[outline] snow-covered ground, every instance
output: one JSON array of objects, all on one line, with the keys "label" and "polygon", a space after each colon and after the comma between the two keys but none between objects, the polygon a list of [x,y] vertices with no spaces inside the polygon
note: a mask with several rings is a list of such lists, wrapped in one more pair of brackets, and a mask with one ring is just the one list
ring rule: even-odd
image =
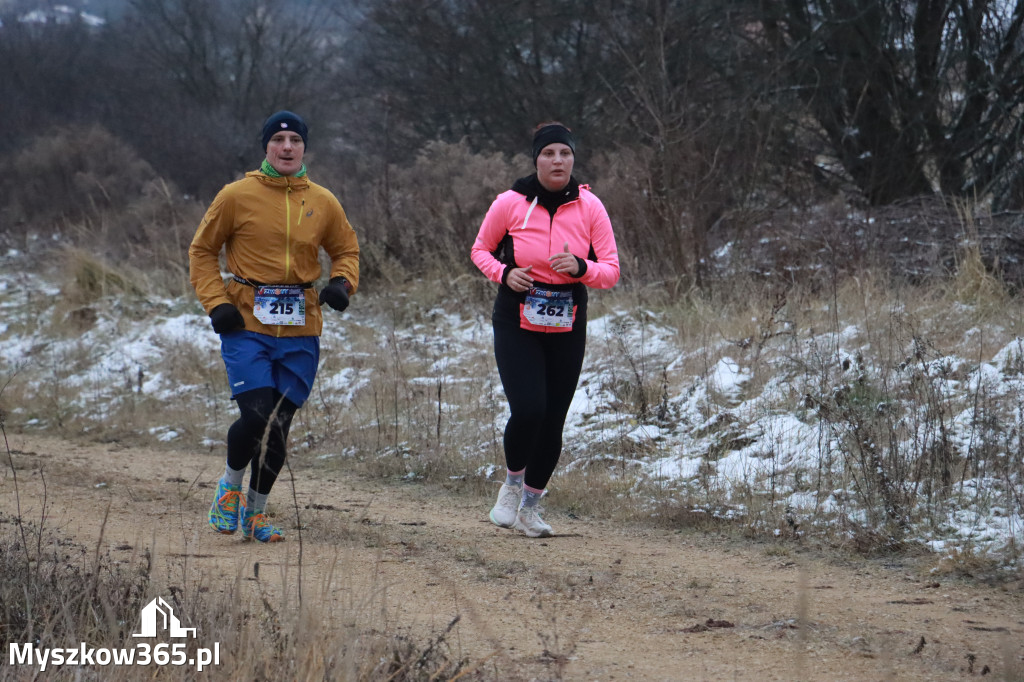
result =
[{"label": "snow-covered ground", "polygon": [[[563,469],[598,467],[636,482],[636,490],[655,483],[692,508],[742,518],[765,533],[810,532],[821,524],[864,528],[903,525],[906,539],[926,544],[937,552],[962,552],[966,546],[1012,567],[1024,535],[1024,483],[1021,479],[1024,401],[1024,340],[1015,336],[988,357],[960,357],[935,351],[898,366],[876,366],[869,341],[856,325],[842,325],[837,331],[793,333],[754,356],[728,340],[682,348],[679,333],[654,310],[616,307],[589,320],[587,361],[567,420]],[[0,260],[0,390],[0,404],[8,423],[28,428],[50,428],[66,411],[99,424],[133,399],[194,402],[197,422],[216,410],[226,412],[226,386],[219,386],[219,343],[195,300],[153,299],[129,307],[114,300],[53,314],[61,286],[20,268],[21,254],[13,251]],[[466,396],[493,405],[491,424],[474,425],[480,438],[471,447],[493,446],[507,415],[491,354],[488,311],[427,307],[396,317],[402,297],[376,297],[367,290],[340,319],[329,317],[322,340],[322,364],[315,395],[329,395],[336,405],[363,405],[365,414],[377,412],[372,388],[390,363],[380,358],[401,353],[407,385],[420,387],[450,420],[470,419]],[[175,441],[191,426],[180,421],[148,424],[144,429],[154,440]],[[935,463],[953,463],[940,496]],[[16,389],[35,398],[30,408],[10,401]],[[884,500],[903,501],[901,513],[887,517]],[[496,476],[500,461],[475,470],[482,477]],[[44,390],[64,392],[44,410]],[[867,499],[881,501],[877,509],[864,507]],[[217,445],[212,430],[206,445]]]}]

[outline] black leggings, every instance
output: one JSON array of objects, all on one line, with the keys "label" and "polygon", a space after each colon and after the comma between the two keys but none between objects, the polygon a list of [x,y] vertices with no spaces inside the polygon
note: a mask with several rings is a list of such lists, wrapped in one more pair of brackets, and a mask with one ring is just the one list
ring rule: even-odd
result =
[{"label": "black leggings", "polygon": [[562,433],[567,413],[576,389],[584,357],[586,338],[586,316],[578,312],[572,331],[549,333],[523,330],[518,325],[518,314],[514,320],[508,315],[500,315],[496,305],[493,323],[495,356],[501,380],[511,411],[504,433],[504,450],[508,470],[517,471],[525,468],[525,484],[531,488],[544,489],[556,468],[562,449]]},{"label": "black leggings", "polygon": [[[240,393],[235,398],[241,416],[229,428],[227,438],[227,463],[232,469],[241,470],[252,464],[250,486],[261,494],[269,493],[284,465],[286,454],[286,443],[293,416],[298,407],[273,388],[265,387]],[[267,439],[264,448],[264,435]]]}]

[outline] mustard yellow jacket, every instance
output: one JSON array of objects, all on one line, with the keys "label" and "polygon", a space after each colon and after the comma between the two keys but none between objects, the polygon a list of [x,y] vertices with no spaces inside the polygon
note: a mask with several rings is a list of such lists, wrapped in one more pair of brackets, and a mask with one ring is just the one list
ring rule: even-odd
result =
[{"label": "mustard yellow jacket", "polygon": [[359,250],[357,238],[340,203],[331,192],[303,177],[271,177],[259,171],[250,171],[242,179],[225,186],[212,201],[189,247],[190,280],[206,313],[222,303],[233,303],[242,314],[247,330],[278,337],[321,335],[323,319],[316,288],[305,290],[306,325],[267,326],[253,316],[255,288],[229,278],[226,285],[220,269],[219,254],[224,246],[229,273],[249,281],[266,284],[302,284],[315,282],[321,275],[319,248],[323,248],[331,260],[330,277],[346,277],[354,294],[359,282]]}]

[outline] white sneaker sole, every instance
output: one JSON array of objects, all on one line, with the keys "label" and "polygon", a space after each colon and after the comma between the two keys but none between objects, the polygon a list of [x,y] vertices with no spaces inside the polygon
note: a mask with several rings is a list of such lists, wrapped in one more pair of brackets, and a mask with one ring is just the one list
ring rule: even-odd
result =
[{"label": "white sneaker sole", "polygon": [[[499,494],[498,500],[489,512],[489,519],[496,525],[503,528],[512,528],[518,515],[519,503],[522,493],[522,488],[510,486],[506,484],[502,484]],[[507,513],[503,516],[509,520],[505,522],[496,517],[496,511],[503,511]],[[502,505],[503,501],[509,502],[509,504]]]},{"label": "white sneaker sole", "polygon": [[533,538],[542,538],[551,537],[554,535],[553,531],[550,527],[543,529],[528,529],[525,525],[520,523],[518,517],[511,527],[522,532],[527,536]]},{"label": "white sneaker sole", "polygon": [[502,528],[512,528],[515,522],[515,520],[509,523],[502,523],[498,521],[495,517],[493,508],[489,513],[489,518],[492,522],[495,525]]}]

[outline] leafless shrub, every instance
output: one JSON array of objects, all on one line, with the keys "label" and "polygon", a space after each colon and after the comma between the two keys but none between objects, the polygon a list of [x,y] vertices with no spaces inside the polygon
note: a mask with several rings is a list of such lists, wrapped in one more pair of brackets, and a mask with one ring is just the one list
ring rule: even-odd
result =
[{"label": "leafless shrub", "polygon": [[389,282],[400,281],[410,277],[466,273],[475,269],[469,259],[469,252],[486,211],[496,195],[510,188],[515,177],[528,174],[533,169],[525,158],[506,159],[502,154],[474,154],[465,142],[454,143],[433,142],[426,144],[412,163],[405,167],[391,166],[376,174],[369,187],[362,190],[369,195],[355,201],[362,208],[358,222],[366,228],[360,231],[363,268],[367,276]]},{"label": "leafless shrub", "polygon": [[979,286],[982,278],[1001,281],[1012,291],[1024,286],[1024,243],[1019,238],[1021,215],[1013,213],[994,214],[958,201],[922,197],[893,205],[860,209],[843,203],[821,205],[808,209],[789,208],[750,214],[754,222],[746,226],[724,222],[714,245],[723,256],[715,261],[719,277],[734,277],[736,272],[745,272],[764,280],[802,284],[825,292],[837,282],[875,270],[903,285],[935,285],[960,280],[959,288],[967,294],[967,276]]},{"label": "leafless shrub", "polygon": [[39,255],[54,245],[87,248],[93,259],[104,259],[121,267],[136,267],[132,288],[144,289],[148,286],[138,280],[144,271],[156,290],[173,295],[183,295],[188,291],[187,248],[201,216],[200,206],[180,196],[174,186],[161,177],[120,138],[99,126],[58,128],[36,138],[11,161],[19,168],[19,186],[8,188],[6,205],[0,206],[0,212],[9,227],[3,236],[9,245]]},{"label": "leafless shrub", "polygon": [[99,126],[75,126],[55,129],[37,137],[11,160],[12,166],[19,169],[17,191],[3,183],[8,197],[7,210],[8,224],[21,226],[22,230],[60,225],[81,220],[108,210],[123,210],[142,193],[147,184],[156,180],[157,176],[149,164],[139,159],[132,148],[116,136]]}]

